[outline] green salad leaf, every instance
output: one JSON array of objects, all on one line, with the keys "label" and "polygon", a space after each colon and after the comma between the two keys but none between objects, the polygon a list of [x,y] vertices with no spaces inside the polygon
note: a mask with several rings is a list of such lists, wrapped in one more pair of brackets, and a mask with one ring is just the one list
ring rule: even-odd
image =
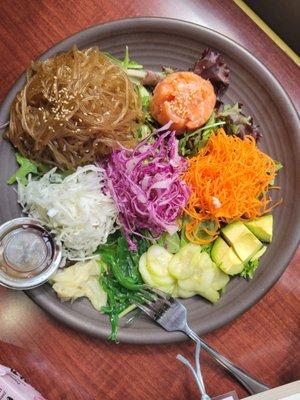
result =
[{"label": "green salad leaf", "polygon": [[258,125],[254,122],[252,117],[245,115],[242,111],[242,103],[228,104],[224,104],[220,101],[218,109],[216,112],[216,116],[218,120],[225,122],[224,129],[227,135],[235,135],[243,139],[244,139],[246,135],[250,135],[254,137],[255,140],[258,140],[262,135],[261,131]]},{"label": "green salad leaf", "polygon": [[181,240],[179,235],[177,232],[171,235],[166,232],[164,233],[163,233],[157,242],[157,244],[163,247],[168,251],[173,254],[177,253],[180,250],[181,246]]},{"label": "green salad leaf", "polygon": [[22,185],[26,186],[28,182],[27,176],[31,173],[34,174],[38,174],[38,168],[36,163],[21,155],[20,153],[16,153],[15,156],[16,156],[16,160],[20,167],[19,168],[9,179],[8,177],[7,184],[11,185],[16,182],[20,182]]},{"label": "green salad leaf", "polygon": [[[152,117],[149,112],[144,110],[144,112],[143,119],[144,117],[144,122],[137,127],[136,134],[136,138],[140,141],[144,139],[151,134],[151,132],[155,129],[154,125],[154,121]],[[153,139],[149,138],[149,143],[153,143]]]},{"label": "green salad leaf", "polygon": [[[15,153],[16,160],[19,165],[19,169],[9,178],[6,180],[7,184],[11,185],[18,182],[24,186],[28,185],[28,175],[31,174],[36,175],[40,177],[49,171],[54,167],[47,165],[43,164],[39,162],[33,161],[24,156],[23,157],[19,152]],[[75,171],[66,171],[58,170],[57,172],[63,177],[68,176]]]},{"label": "green salad leaf", "polygon": [[274,160],[276,169],[276,172],[283,168],[283,164],[281,162]]},{"label": "green salad leaf", "polygon": [[135,61],[131,60],[130,61],[129,54],[128,46],[126,46],[125,49],[125,54],[124,58],[122,62],[122,66],[127,69],[143,69],[143,66]]},{"label": "green salad leaf", "polygon": [[240,276],[246,279],[252,279],[254,275],[254,273],[258,267],[259,263],[259,259],[255,259],[257,260],[250,260],[246,263],[245,264],[243,271],[240,274]]},{"label": "green salad leaf", "polygon": [[[217,226],[216,226],[215,222],[207,220],[208,221],[203,221],[199,223],[197,231],[197,234],[200,238],[205,239],[210,238],[204,230],[205,229],[209,229],[207,230],[213,231],[217,230]],[[187,223],[190,219],[189,215],[184,215],[182,219],[180,233],[178,234],[180,238],[180,248],[186,245],[190,242],[186,236],[185,229]],[[207,244],[201,244],[201,252],[205,252],[209,254],[210,256],[211,252],[214,242],[211,242]]]},{"label": "green salad leaf", "polygon": [[283,168],[283,164],[282,166],[281,162],[274,160],[275,166],[275,170],[276,172],[275,177],[271,182],[270,180],[270,185],[274,185],[277,174],[277,172]]},{"label": "green salad leaf", "polygon": [[210,256],[211,252],[214,242],[211,242],[207,244],[202,244],[201,247],[201,252],[205,252],[209,254]]},{"label": "green salad leaf", "polygon": [[142,107],[145,112],[148,112],[150,104],[151,96],[150,92],[143,86],[143,85],[139,84],[137,86],[138,93],[140,97],[142,103]]},{"label": "green salad leaf", "polygon": [[214,111],[210,118],[204,126],[192,132],[187,132],[183,135],[179,141],[179,153],[183,156],[192,156],[198,153],[201,148],[205,146],[208,140],[211,135],[215,130],[217,128],[225,124],[225,122],[217,120]]},{"label": "green salad leaf", "polygon": [[151,129],[149,125],[147,124],[142,124],[140,125],[139,125],[136,131],[136,138],[140,141],[141,141],[147,137],[151,133]]},{"label": "green salad leaf", "polygon": [[104,52],[105,55],[114,63],[126,69],[143,69],[143,66],[135,61],[134,60],[130,60],[128,46],[125,47],[125,52],[124,59],[122,60],[119,59],[108,52]]},{"label": "green salad leaf", "polygon": [[190,243],[186,236],[185,230],[187,222],[188,222],[189,218],[187,215],[183,215],[181,224],[180,239],[180,247],[182,247],[189,243]]},{"label": "green salad leaf", "polygon": [[181,155],[186,156],[194,156],[207,142],[212,133],[217,129],[214,129],[221,126],[224,128],[226,135],[235,135],[243,139],[244,139],[246,135],[252,135],[256,141],[262,136],[259,126],[255,124],[252,117],[245,115],[242,111],[242,104],[238,103],[232,104],[224,104],[219,101],[216,107],[210,118],[204,126],[192,132],[186,132],[180,140],[179,147]]}]

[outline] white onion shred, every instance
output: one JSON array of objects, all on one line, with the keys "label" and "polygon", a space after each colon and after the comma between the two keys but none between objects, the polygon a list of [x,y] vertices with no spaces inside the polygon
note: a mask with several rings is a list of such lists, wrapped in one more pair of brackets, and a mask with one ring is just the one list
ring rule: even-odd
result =
[{"label": "white onion shred", "polygon": [[78,167],[76,172],[64,178],[53,169],[47,173],[39,180],[34,180],[30,178],[27,186],[18,185],[18,199],[23,209],[30,217],[37,218],[55,234],[57,239],[63,243],[63,256],[70,260],[82,261],[93,258],[93,254],[99,245],[106,243],[108,236],[119,228],[116,222],[118,213],[112,197],[106,189],[106,174],[103,168],[93,165]]}]

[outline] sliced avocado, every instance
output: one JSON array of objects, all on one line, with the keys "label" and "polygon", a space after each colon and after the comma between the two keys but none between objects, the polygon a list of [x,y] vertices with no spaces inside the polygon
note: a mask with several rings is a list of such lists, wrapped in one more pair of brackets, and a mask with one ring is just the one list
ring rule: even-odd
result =
[{"label": "sliced avocado", "polygon": [[244,223],[249,230],[260,240],[264,242],[270,243],[272,241],[273,229],[273,217],[270,213],[261,217],[248,222],[248,221]]},{"label": "sliced avocado", "polygon": [[257,268],[258,268],[260,260],[260,258],[264,253],[266,251],[267,247],[265,244],[248,262],[245,262],[243,271],[242,271],[240,275],[246,279],[252,279]]},{"label": "sliced avocado", "polygon": [[216,263],[223,272],[230,275],[234,275],[239,273],[244,269],[244,265],[241,259],[237,256],[232,248],[219,236],[214,243],[211,252],[211,256],[212,260]]},{"label": "sliced avocado", "polygon": [[226,241],[232,246],[237,255],[243,262],[247,262],[252,256],[260,250],[263,245],[249,229],[241,222],[237,221],[227,225],[221,230],[221,232]]},{"label": "sliced avocado", "polygon": [[259,259],[265,252],[267,250],[267,246],[265,244],[250,260],[250,261],[254,261]]}]

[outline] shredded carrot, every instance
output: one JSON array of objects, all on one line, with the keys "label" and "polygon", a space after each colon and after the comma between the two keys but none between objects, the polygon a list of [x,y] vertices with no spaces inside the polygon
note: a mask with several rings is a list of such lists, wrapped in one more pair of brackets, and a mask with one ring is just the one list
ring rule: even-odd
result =
[{"label": "shredded carrot", "polygon": [[[276,170],[275,162],[267,155],[257,148],[253,137],[248,136],[243,140],[236,136],[227,136],[222,128],[216,132],[212,135],[204,148],[195,156],[188,160],[189,166],[184,176],[185,181],[191,190],[191,195],[185,211],[191,217],[186,226],[186,236],[190,241],[198,243],[208,243],[215,239],[222,222],[227,223],[236,220],[252,219],[268,212],[276,205],[270,205],[271,199],[266,192],[271,188],[270,184],[274,181]],[[208,239],[198,238],[197,231],[200,221],[210,220],[216,222],[217,230],[212,232],[206,231],[209,235]]]}]

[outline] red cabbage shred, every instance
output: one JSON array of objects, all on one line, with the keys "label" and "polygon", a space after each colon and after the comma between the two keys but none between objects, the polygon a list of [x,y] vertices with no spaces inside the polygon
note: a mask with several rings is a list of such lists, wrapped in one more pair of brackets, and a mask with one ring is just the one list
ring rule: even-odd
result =
[{"label": "red cabbage shred", "polygon": [[168,131],[170,123],[153,133],[161,133],[154,143],[144,140],[134,149],[127,149],[115,150],[103,165],[106,170],[109,189],[116,203],[119,213],[119,221],[123,227],[130,250],[136,251],[136,245],[130,235],[141,235],[140,231],[148,230],[155,238],[166,231],[171,234],[175,233],[178,229],[176,218],[181,215],[189,197],[190,192],[187,186],[180,177],[187,168],[187,161],[178,154],[178,141],[175,136],[175,132]]}]

